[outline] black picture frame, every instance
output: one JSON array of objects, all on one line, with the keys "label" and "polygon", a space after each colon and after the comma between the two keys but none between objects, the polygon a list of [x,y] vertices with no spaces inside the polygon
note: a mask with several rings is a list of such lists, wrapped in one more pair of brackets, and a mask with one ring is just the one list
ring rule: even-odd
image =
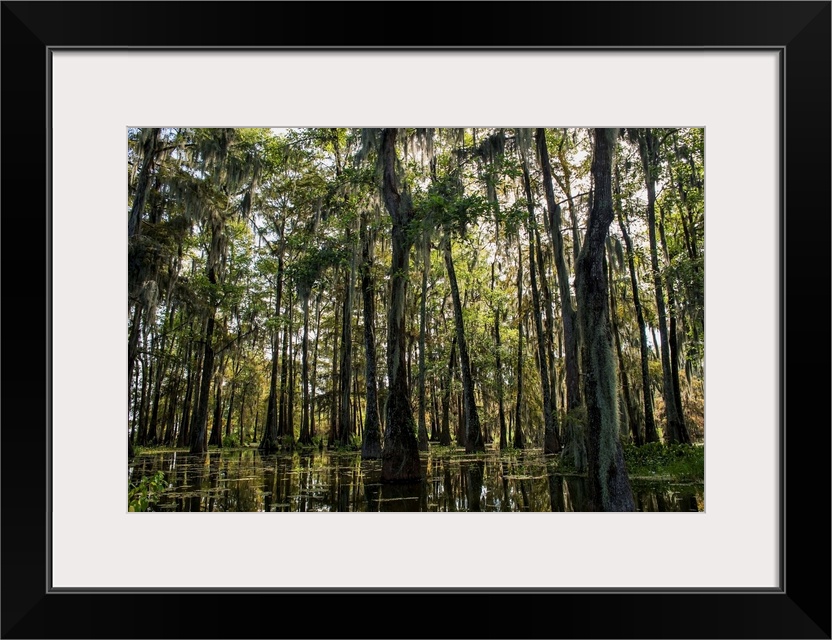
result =
[{"label": "black picture frame", "polygon": [[[0,632],[3,638],[228,637],[379,637],[830,638],[830,374],[830,2],[750,2],[563,2],[457,3],[125,2],[2,2],[2,297],[2,430],[0,434],[2,537]],[[780,264],[781,460],[781,587],[775,590],[577,591],[422,591],[210,592],[53,593],[49,590],[48,531],[51,470],[48,454],[50,326],[49,301],[49,92],[50,51],[64,47],[96,49],[143,47],[210,49],[220,47],[466,48],[584,48],[733,50],[766,48],[779,51],[784,82],[781,99],[782,195]]]}]

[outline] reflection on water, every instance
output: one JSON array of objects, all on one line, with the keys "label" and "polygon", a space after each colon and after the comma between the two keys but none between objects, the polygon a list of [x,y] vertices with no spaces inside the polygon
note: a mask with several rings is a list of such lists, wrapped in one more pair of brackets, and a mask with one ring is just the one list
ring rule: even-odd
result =
[{"label": "reflection on water", "polygon": [[[205,455],[190,455],[182,452],[146,453],[131,461],[127,478],[134,483],[159,471],[164,473],[167,486],[151,506],[153,511],[264,512],[348,511],[449,512],[576,512],[586,510],[587,491],[584,477],[557,473],[552,458],[543,456],[540,450],[528,450],[513,456],[501,455],[496,451],[477,456],[467,456],[459,452],[422,454],[423,481],[412,485],[380,484],[380,461],[361,461],[359,453],[309,452],[263,456],[257,449],[215,450]],[[704,511],[703,485],[669,485],[633,481],[633,489],[637,511]]]}]

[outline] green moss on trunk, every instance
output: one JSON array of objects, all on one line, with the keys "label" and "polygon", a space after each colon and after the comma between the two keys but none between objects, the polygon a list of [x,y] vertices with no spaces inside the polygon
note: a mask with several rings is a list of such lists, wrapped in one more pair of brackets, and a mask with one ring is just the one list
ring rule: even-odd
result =
[{"label": "green moss on trunk", "polygon": [[611,169],[617,130],[597,129],[592,169],[595,197],[588,221],[586,238],[576,269],[579,323],[583,337],[584,393],[587,416],[587,438],[588,472],[591,508],[598,511],[635,511],[635,506],[627,474],[619,438],[618,383],[610,327],[607,272],[605,262],[606,237],[613,218],[611,183]]}]

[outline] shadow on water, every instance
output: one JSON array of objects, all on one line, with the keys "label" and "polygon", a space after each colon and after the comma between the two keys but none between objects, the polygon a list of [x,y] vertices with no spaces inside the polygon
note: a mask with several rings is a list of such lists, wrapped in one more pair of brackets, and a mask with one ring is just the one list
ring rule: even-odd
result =
[{"label": "shadow on water", "polygon": [[[412,484],[382,484],[380,461],[362,461],[358,452],[310,451],[265,455],[254,449],[225,449],[197,456],[181,452],[147,453],[135,457],[128,470],[128,480],[132,486],[160,471],[164,474],[164,485],[151,493],[149,510],[189,512],[571,512],[586,511],[588,497],[585,477],[560,473],[554,460],[536,449],[509,455],[491,451],[476,456],[445,449],[422,455],[423,481]],[[637,510],[655,512],[704,511],[704,489],[702,485],[673,485],[633,480],[632,486]]]}]

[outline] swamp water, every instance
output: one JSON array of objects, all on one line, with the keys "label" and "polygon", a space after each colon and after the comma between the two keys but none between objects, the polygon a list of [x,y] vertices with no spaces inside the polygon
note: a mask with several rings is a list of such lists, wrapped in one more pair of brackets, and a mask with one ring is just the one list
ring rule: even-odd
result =
[{"label": "swamp water", "polygon": [[[527,450],[510,455],[491,450],[479,455],[466,455],[460,450],[433,451],[422,456],[423,481],[412,485],[380,484],[380,461],[362,461],[358,452],[311,451],[266,455],[252,448],[217,450],[196,456],[183,452],[146,452],[131,459],[128,470],[128,483],[133,486],[161,471],[165,479],[151,496],[149,510],[187,512],[325,512],[329,511],[374,512],[382,511],[433,512],[544,512],[585,511],[587,490],[585,477],[560,473],[553,458],[543,455],[541,450]],[[638,511],[702,511],[704,507],[704,488],[702,484],[679,485],[633,479],[631,483]]]}]

